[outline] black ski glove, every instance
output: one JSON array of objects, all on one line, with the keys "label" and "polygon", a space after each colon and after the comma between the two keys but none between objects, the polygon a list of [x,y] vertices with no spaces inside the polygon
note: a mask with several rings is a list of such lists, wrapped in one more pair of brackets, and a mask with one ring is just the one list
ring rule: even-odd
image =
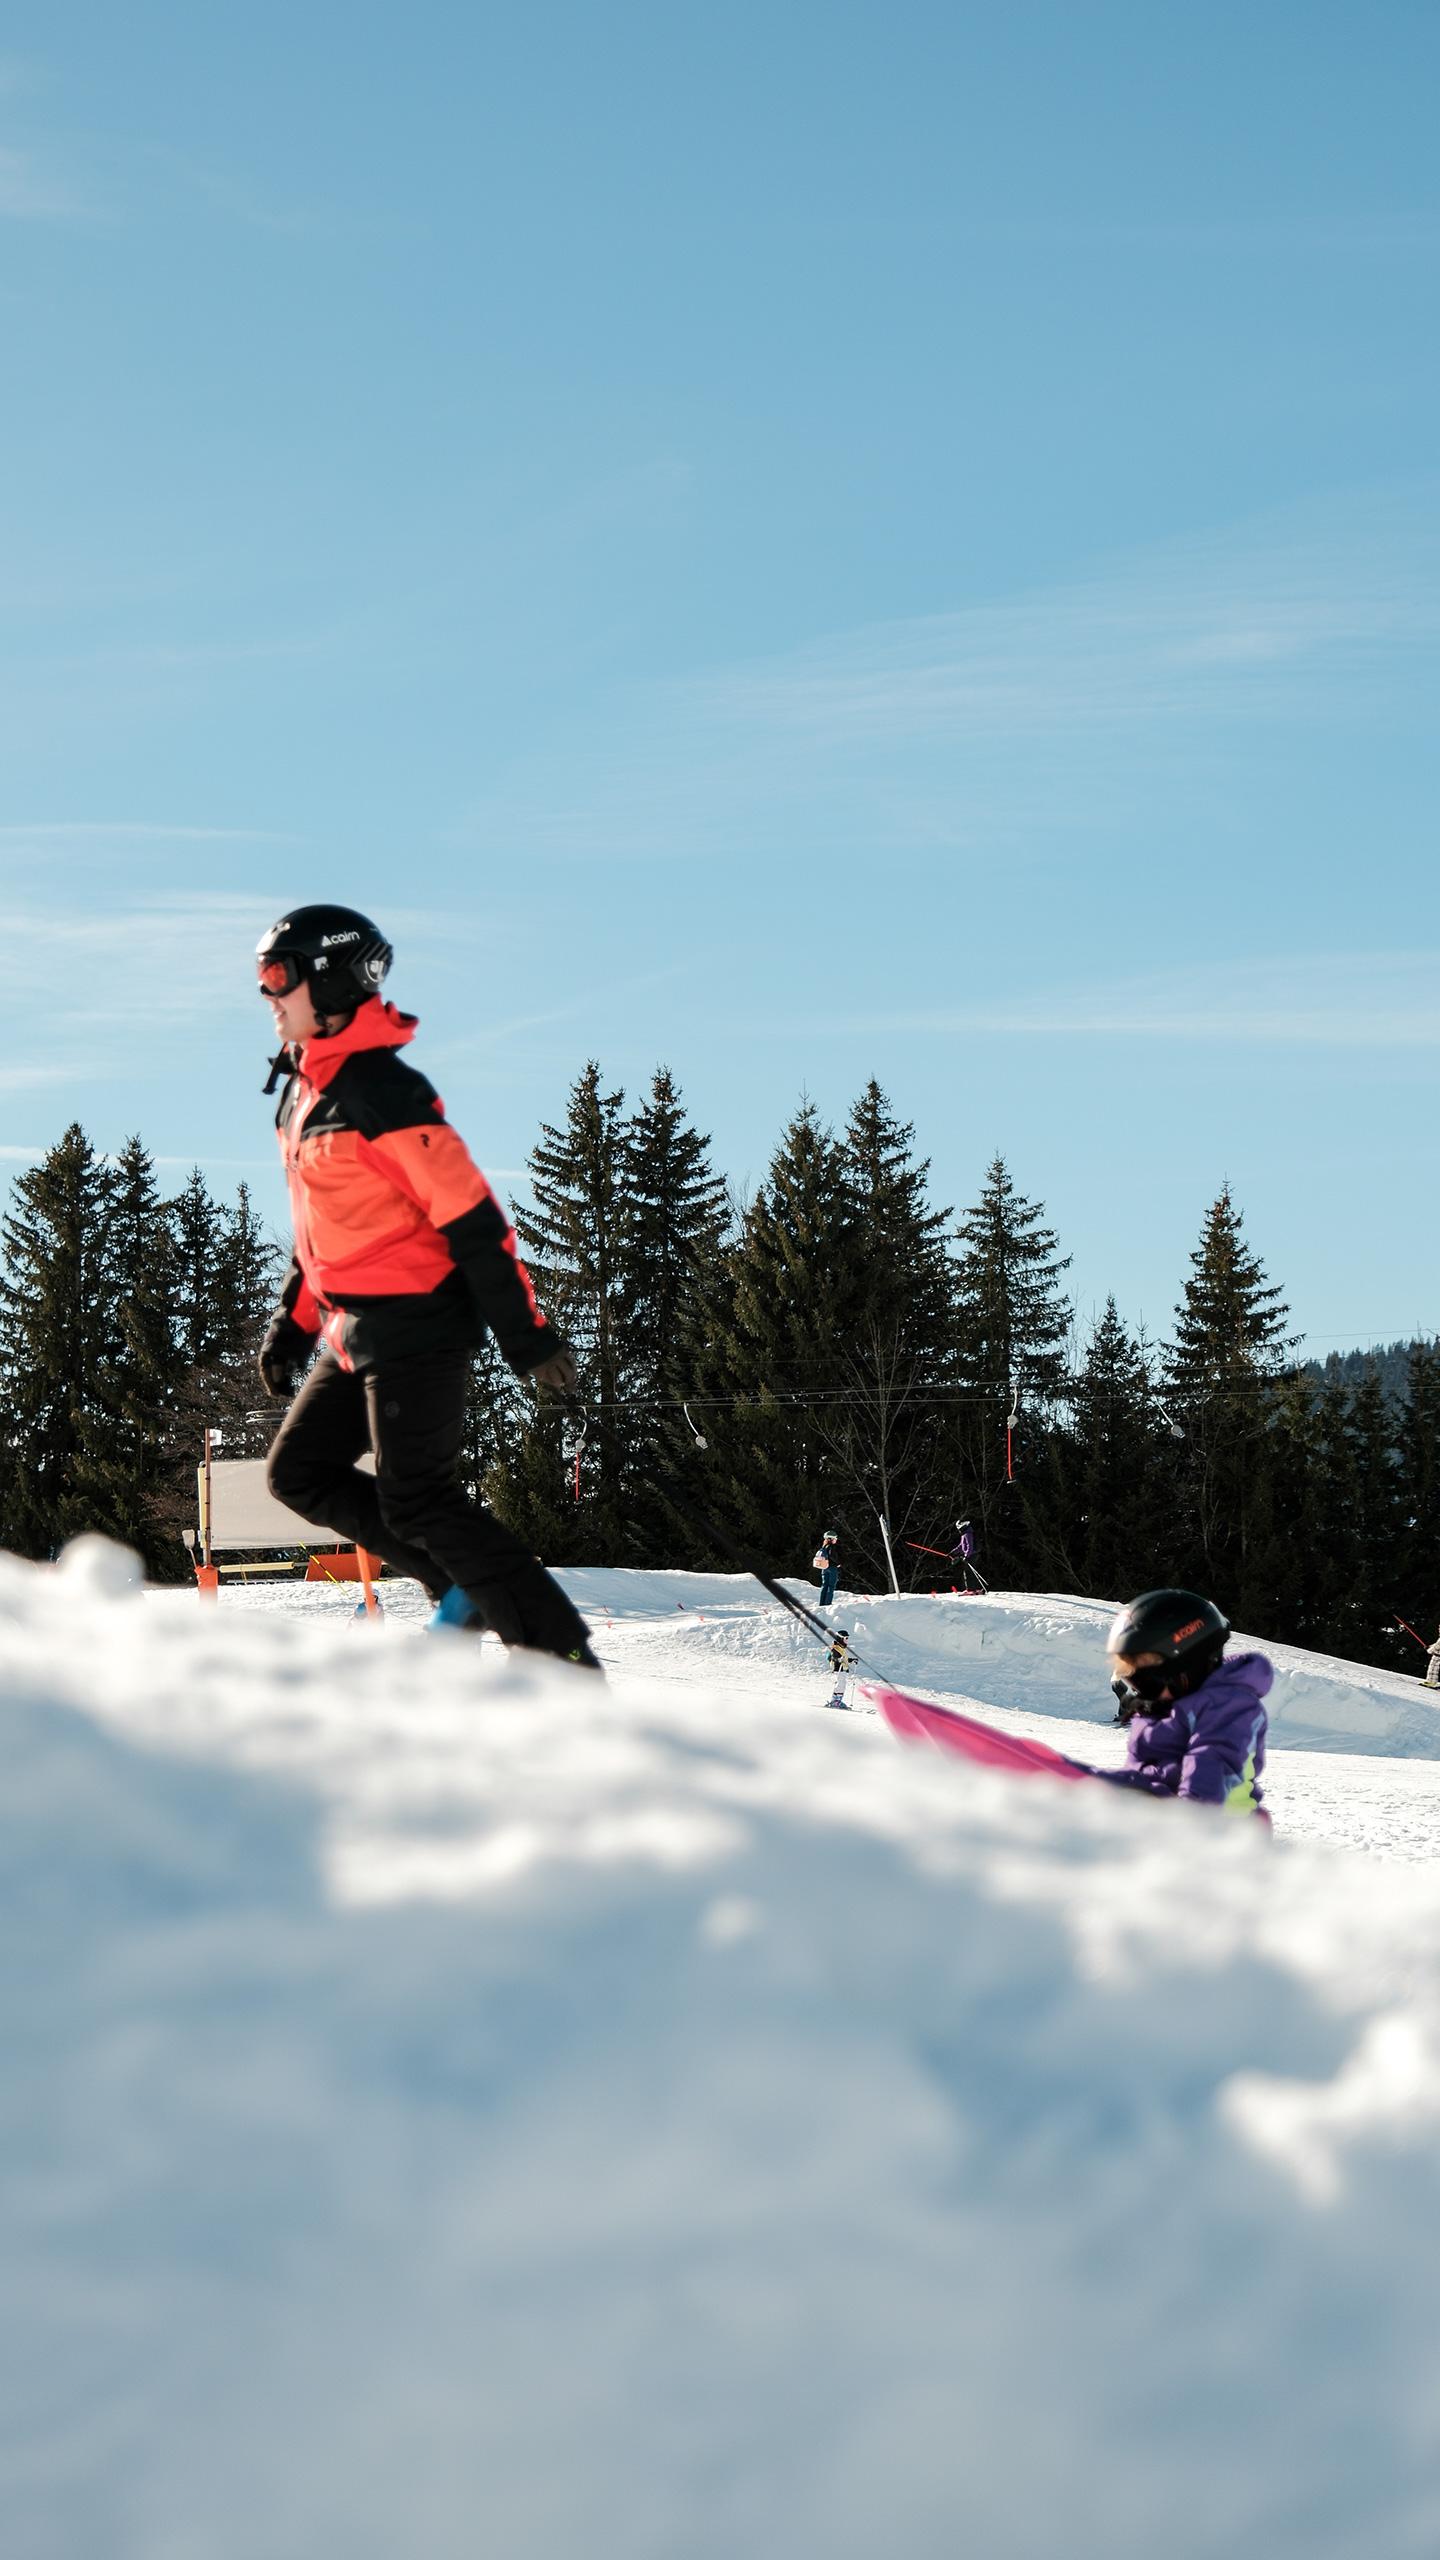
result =
[{"label": "black ski glove", "polygon": [[287,1402],[292,1398],[308,1364],[314,1347],[315,1337],[306,1332],[282,1307],[272,1318],[257,1358],[257,1365],[263,1385],[272,1398]]},{"label": "black ski glove", "polygon": [[573,1353],[568,1346],[561,1344],[548,1358],[526,1373],[528,1383],[544,1387],[566,1397],[573,1396],[578,1389],[579,1381],[577,1365]]}]

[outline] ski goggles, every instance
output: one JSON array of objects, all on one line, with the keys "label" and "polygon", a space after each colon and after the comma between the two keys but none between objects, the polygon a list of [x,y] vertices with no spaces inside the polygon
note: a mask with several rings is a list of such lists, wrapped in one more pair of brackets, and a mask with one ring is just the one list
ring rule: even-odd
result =
[{"label": "ski goggles", "polygon": [[1127,1675],[1117,1673],[1111,1682],[1112,1691],[1122,1708],[1156,1705],[1176,1675],[1174,1666],[1163,1663],[1139,1666]]},{"label": "ski goggles", "polygon": [[277,952],[257,962],[258,988],[263,997],[271,998],[290,993],[299,986],[304,975],[304,962],[300,956],[292,952]]}]

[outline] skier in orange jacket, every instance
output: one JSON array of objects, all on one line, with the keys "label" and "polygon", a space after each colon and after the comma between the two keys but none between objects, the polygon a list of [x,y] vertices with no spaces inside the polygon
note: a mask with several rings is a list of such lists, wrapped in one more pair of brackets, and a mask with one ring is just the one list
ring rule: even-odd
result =
[{"label": "skier in orange jacket", "polygon": [[[326,903],[294,909],[260,939],[257,976],[282,1041],[267,1091],[286,1075],[276,1122],[293,1215],[294,1255],[258,1361],[270,1394],[293,1401],[269,1453],[268,1478],[275,1496],[302,1516],[369,1550],[430,1590],[439,1625],[493,1629],[507,1644],[533,1647],[597,1669],[583,1620],[537,1558],[464,1489],[459,1477],[469,1361],[488,1329],[515,1373],[567,1393],[578,1383],[573,1356],[542,1315],[508,1219],[426,1079],[400,1058],[419,1026],[378,992],[394,955],[375,925],[352,909]],[[356,1463],[367,1447],[376,1459],[373,1477]]]}]

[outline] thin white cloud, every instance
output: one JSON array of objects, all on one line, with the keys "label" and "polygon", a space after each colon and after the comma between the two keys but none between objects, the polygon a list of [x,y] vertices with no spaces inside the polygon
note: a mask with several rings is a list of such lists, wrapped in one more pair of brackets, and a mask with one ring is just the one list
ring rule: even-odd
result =
[{"label": "thin white cloud", "polygon": [[[1158,219],[1148,212],[1135,220],[1037,217],[952,218],[945,227],[970,240],[1087,250],[1132,248],[1147,255],[1194,252],[1204,255],[1324,257],[1348,253],[1385,256],[1409,253],[1433,255],[1440,246],[1440,222],[1430,210],[1398,208],[1382,213],[1339,205],[1322,215],[1247,215],[1187,222]],[[920,222],[896,228],[930,228]]]},{"label": "thin white cloud", "polygon": [[612,1014],[616,1004],[658,987],[688,978],[692,974],[686,966],[678,964],[597,986],[593,980],[562,1005],[496,1022],[487,1021],[480,1031],[444,1041],[435,1053],[439,1062],[461,1059],[509,1042],[529,1032],[580,1019],[593,1023]]},{"label": "thin white cloud", "polygon": [[1379,726],[1427,712],[1440,654],[1440,493],[1427,487],[1393,500],[1354,502],[1158,549],[1067,585],[837,636],[783,656],[634,691],[610,702],[588,736],[547,744],[545,765],[511,771],[472,815],[469,840],[607,858],[763,853],[815,843],[883,852],[978,848],[1153,803],[1157,777],[1171,806],[1191,770],[1213,776],[1219,741],[1323,723]]},{"label": "thin white cloud", "polygon": [[[78,1036],[101,1029],[139,1032],[240,1018],[253,1023],[262,1045],[271,1045],[269,1016],[262,1011],[255,991],[254,952],[258,935],[284,904],[262,886],[154,895],[113,911],[10,892],[0,950],[0,991],[19,1041],[46,1042],[55,1037],[72,1053]],[[418,909],[386,913],[387,930],[407,945],[443,930],[453,937],[457,921]],[[65,1066],[11,1070],[15,1083],[109,1071],[92,1060],[87,1068],[71,1056]]]},{"label": "thin white cloud", "polygon": [[835,743],[1005,731],[1018,738],[1099,724],[1127,728],[1159,719],[1266,716],[1307,709],[1398,646],[1440,640],[1440,603],[1424,566],[1393,543],[1391,526],[1381,524],[1372,539],[1322,545],[1298,537],[1250,546],[1186,543],[1083,584],[853,635],[698,687],[695,695],[717,719],[811,734]]},{"label": "thin white cloud", "polygon": [[[1160,1039],[1173,1043],[1274,1044],[1384,1050],[1440,1048],[1440,1011],[1435,992],[1440,979],[1440,951],[1320,954],[1232,962],[1207,979],[1203,1004],[1177,1004],[1174,979],[1157,977],[1128,980],[1123,997],[1112,990],[1054,988],[1017,1005],[964,1007],[846,1015],[846,1033],[982,1034],[1027,1040]],[[805,1027],[820,1036],[830,1027],[829,1017],[818,1015]]]},{"label": "thin white cloud", "polygon": [[66,1080],[74,1070],[72,1062],[47,1064],[33,1063],[0,1066],[0,1091],[21,1091]]},{"label": "thin white cloud", "polygon": [[100,1025],[207,1020],[243,999],[253,1004],[253,953],[258,931],[254,893],[219,892],[147,901],[117,913],[11,901],[0,951],[0,989],[15,1021],[31,1021],[65,1036]]},{"label": "thin white cloud", "polygon": [[84,842],[111,839],[195,842],[262,843],[294,843],[300,840],[295,836],[274,830],[114,820],[0,822],[0,847],[35,842]]}]

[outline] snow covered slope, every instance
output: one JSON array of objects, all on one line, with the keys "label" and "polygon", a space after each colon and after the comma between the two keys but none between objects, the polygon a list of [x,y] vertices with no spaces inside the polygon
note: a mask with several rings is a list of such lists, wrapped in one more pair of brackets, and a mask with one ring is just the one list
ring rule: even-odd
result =
[{"label": "snow covered slope", "polygon": [[[894,1684],[991,1707],[1110,1726],[1113,1713],[1103,1646],[1116,1604],[1061,1596],[996,1593],[987,1598],[919,1595],[868,1597],[845,1593],[827,1615]],[[814,1672],[814,1642],[745,1576],[579,1571],[561,1577],[581,1608],[604,1628],[608,1618],[632,1640],[643,1625],[672,1647],[677,1619],[693,1622],[692,1644],[725,1672],[754,1665]],[[1277,1668],[1270,1704],[1272,1749],[1290,1747],[1440,1758],[1440,1704],[1414,1681],[1395,1674],[1237,1633],[1235,1646],[1263,1648]],[[797,1581],[788,1586],[814,1607],[815,1587]]]},{"label": "snow covered slope", "polygon": [[1084,1789],[1007,1784],[895,1746],[874,1720],[817,1714],[730,1676],[747,1655],[735,1618],[719,1685],[628,1670],[608,1689],[566,1671],[519,1672],[482,1647],[354,1624],[340,1595],[328,1609],[144,1600],[117,1588],[114,1553],[89,1549],[52,1572],[0,1562],[3,2192],[7,2430],[0,2448],[0,2545],[19,2560],[475,2560],[874,2560],[1050,2560],[1421,2560],[1440,2528],[1440,1878],[1422,1869],[1266,1844],[1245,1827]]}]

